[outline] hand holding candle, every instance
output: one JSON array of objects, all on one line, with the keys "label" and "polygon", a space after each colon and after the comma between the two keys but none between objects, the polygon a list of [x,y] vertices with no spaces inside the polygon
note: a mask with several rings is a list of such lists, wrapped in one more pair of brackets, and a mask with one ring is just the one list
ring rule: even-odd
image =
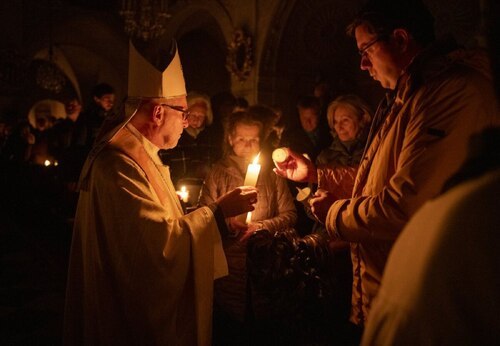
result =
[{"label": "hand holding candle", "polygon": [[[237,215],[241,215],[245,216],[248,211],[254,210],[253,204],[257,203],[257,192],[255,188],[247,186],[243,186],[235,189],[229,192],[222,196],[217,199],[216,203],[220,208],[223,214],[226,218],[232,217]],[[241,222],[245,221],[244,217]]]}]

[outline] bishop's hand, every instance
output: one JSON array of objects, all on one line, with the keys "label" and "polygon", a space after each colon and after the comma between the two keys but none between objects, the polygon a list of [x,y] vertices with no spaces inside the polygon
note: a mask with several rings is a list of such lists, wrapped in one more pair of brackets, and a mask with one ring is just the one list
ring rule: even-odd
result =
[{"label": "bishop's hand", "polygon": [[257,201],[257,190],[255,187],[245,186],[241,186],[229,192],[222,196],[215,202],[221,210],[223,214],[226,218],[238,215],[249,212],[255,210],[254,205]]}]

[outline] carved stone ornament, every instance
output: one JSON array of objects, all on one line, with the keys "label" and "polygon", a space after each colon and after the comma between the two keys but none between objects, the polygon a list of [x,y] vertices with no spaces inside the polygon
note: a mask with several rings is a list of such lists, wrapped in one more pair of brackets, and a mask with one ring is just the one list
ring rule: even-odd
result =
[{"label": "carved stone ornament", "polygon": [[241,30],[236,30],[233,34],[232,40],[228,46],[228,52],[226,64],[226,67],[230,73],[238,79],[238,81],[243,82],[249,77],[253,67],[253,55],[252,38]]}]

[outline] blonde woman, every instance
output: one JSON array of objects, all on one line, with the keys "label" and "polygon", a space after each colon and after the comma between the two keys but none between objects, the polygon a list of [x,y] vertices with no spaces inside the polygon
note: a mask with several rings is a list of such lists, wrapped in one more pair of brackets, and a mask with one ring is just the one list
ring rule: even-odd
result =
[{"label": "blonde woman", "polygon": [[[286,180],[274,174],[272,162],[261,154],[259,162],[262,166],[257,182],[258,200],[252,213],[252,221],[247,225],[237,218],[230,218],[226,220],[230,234],[222,236],[223,245],[229,268],[229,275],[215,281],[214,302],[214,344],[228,344],[241,345],[248,341],[251,334],[253,341],[272,333],[276,326],[272,322],[271,303],[267,297],[256,291],[248,277],[246,261],[247,257],[247,238],[258,230],[265,229],[273,233],[286,231],[295,225],[297,217],[296,210]],[[261,144],[264,137],[263,123],[248,111],[233,113],[227,120],[225,137],[227,149],[223,158],[214,165],[206,177],[202,190],[200,201],[200,205],[209,205],[227,190],[243,185],[248,165],[261,150]]]}]

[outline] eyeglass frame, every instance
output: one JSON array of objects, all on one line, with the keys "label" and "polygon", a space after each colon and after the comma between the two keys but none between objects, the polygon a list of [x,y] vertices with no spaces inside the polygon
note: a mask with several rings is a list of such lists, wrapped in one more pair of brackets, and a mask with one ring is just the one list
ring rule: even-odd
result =
[{"label": "eyeglass frame", "polygon": [[182,113],[182,119],[183,121],[187,121],[189,118],[191,114],[190,113],[187,109],[185,109],[180,106],[176,106],[163,103],[159,104],[162,106],[165,106],[172,109]]},{"label": "eyeglass frame", "polygon": [[364,47],[358,50],[358,54],[363,58],[366,56],[367,52],[367,50],[371,47],[376,43],[385,39],[385,35],[380,35],[375,38],[367,43]]}]

